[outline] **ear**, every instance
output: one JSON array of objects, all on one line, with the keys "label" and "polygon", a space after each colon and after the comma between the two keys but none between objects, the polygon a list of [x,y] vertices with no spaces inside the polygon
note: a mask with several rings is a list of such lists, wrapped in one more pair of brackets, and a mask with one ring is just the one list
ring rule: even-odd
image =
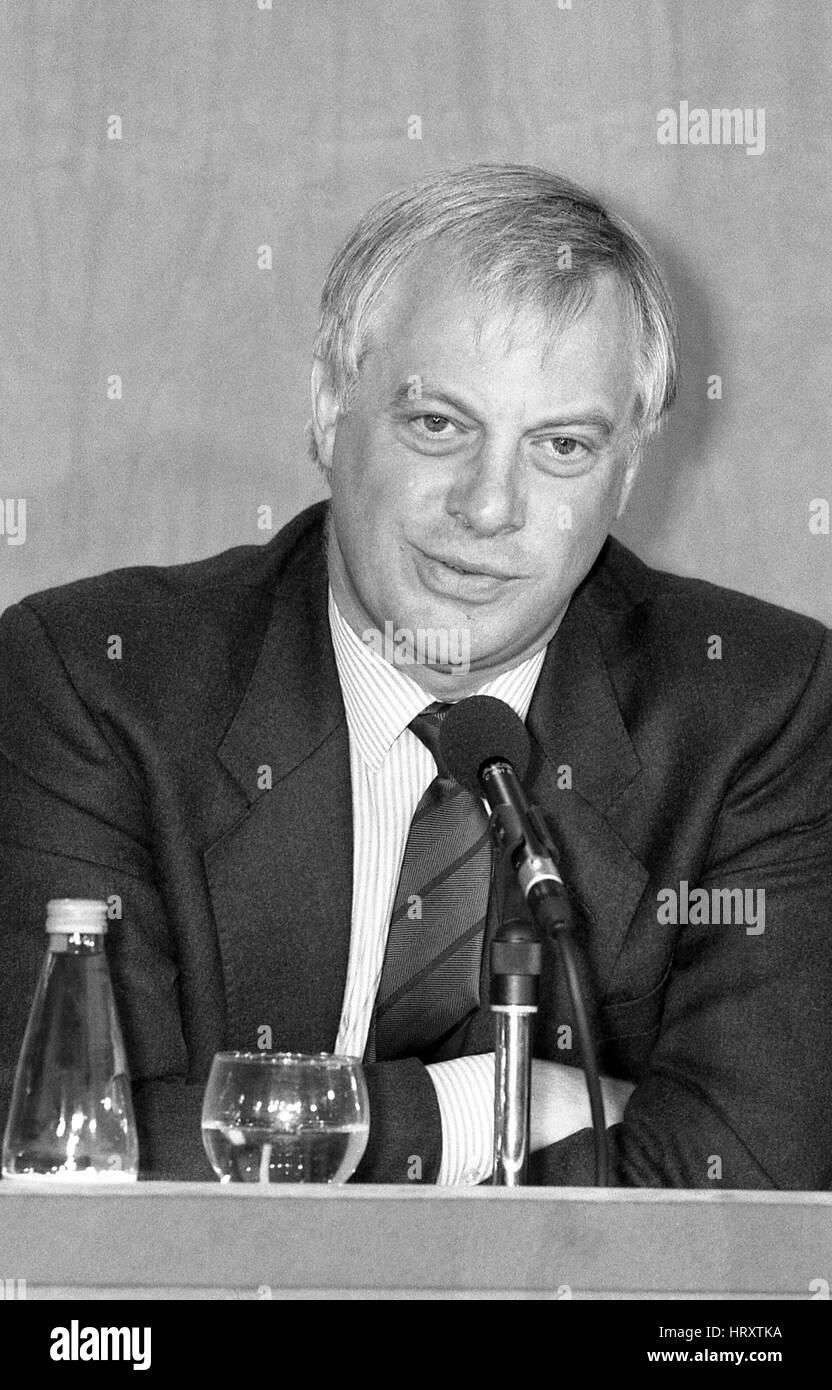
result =
[{"label": "ear", "polygon": [[331,470],[335,438],[336,425],[340,412],[329,369],[322,359],[315,357],[313,361],[311,379],[311,392],[312,418],[310,423],[316,446],[320,465],[327,473]]},{"label": "ear", "polygon": [[617,512],[617,519],[623,515],[641,462],[642,454],[642,440],[638,439],[635,443],[627,460],[622,481]]}]

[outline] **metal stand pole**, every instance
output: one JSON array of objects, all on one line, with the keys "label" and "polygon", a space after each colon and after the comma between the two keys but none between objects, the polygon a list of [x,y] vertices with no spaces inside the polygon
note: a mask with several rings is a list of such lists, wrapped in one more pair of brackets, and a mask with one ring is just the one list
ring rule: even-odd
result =
[{"label": "metal stand pole", "polygon": [[515,879],[509,856],[505,855],[503,861],[503,909],[501,923],[491,947],[491,1008],[495,1022],[495,1073],[493,1185],[511,1187],[526,1185],[528,1174],[530,1111],[531,1055],[542,958],[542,950],[534,924]]}]

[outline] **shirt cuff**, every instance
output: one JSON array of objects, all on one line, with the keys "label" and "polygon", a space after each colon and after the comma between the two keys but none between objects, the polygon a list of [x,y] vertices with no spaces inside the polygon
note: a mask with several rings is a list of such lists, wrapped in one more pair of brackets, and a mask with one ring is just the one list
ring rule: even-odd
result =
[{"label": "shirt cuff", "polygon": [[426,1069],[435,1088],[440,1111],[442,1132],[442,1157],[436,1185],[477,1184],[490,1177],[493,1165],[494,1053],[457,1058],[446,1062],[428,1065]]}]

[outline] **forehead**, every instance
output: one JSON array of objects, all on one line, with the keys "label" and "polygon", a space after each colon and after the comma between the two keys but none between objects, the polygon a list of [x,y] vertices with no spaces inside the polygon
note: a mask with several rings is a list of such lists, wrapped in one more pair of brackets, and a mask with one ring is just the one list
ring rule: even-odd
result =
[{"label": "forehead", "polygon": [[414,376],[471,392],[484,404],[505,407],[510,399],[532,411],[550,406],[554,402],[604,405],[615,419],[629,418],[636,395],[637,351],[629,298],[618,277],[608,272],[597,276],[578,314],[550,316],[532,305],[510,306],[504,294],[479,294],[447,256],[424,254],[398,271],[385,286],[372,313],[368,348],[358,381],[375,393],[392,391]]}]

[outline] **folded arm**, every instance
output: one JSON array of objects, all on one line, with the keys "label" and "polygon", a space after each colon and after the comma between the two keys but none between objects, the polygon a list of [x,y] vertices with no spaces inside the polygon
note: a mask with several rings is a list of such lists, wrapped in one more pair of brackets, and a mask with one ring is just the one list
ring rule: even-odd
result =
[{"label": "folded arm", "polygon": [[[678,931],[672,969],[666,987],[660,1031],[648,1063],[637,1078],[602,1079],[615,1181],[623,1186],[827,1190],[832,1184],[832,1114],[826,1092],[832,1065],[832,956],[828,930],[832,917],[832,638],[827,634],[799,700],[769,745],[750,752],[724,797],[703,870],[696,883],[711,905],[706,921],[663,926],[655,902],[656,931]],[[537,1184],[588,1185],[594,1183],[594,1149],[584,1075],[581,1069],[535,1059],[533,1075],[530,1181]],[[440,1174],[443,1181],[480,1181],[485,1177],[492,1059],[486,1055],[428,1068],[440,1098],[447,1141]]]}]

